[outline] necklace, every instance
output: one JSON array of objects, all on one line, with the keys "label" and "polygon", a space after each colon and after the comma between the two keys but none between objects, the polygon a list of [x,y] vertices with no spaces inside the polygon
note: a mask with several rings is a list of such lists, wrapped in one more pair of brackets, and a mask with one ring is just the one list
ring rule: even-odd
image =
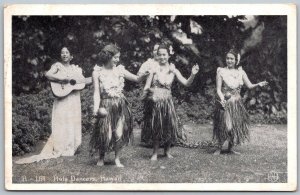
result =
[{"label": "necklace", "polygon": [[168,72],[170,68],[168,64],[167,64],[163,66],[161,65],[159,65],[159,72]]},{"label": "necklace", "polygon": [[228,71],[227,71],[229,76],[234,77],[232,78],[237,79],[239,75],[239,72],[235,69],[230,69],[227,67],[226,67]]},{"label": "necklace", "polygon": [[170,69],[169,65],[168,65],[161,67],[160,65],[159,70],[158,72],[157,72],[155,76],[155,80],[158,82],[162,85],[166,86],[171,84],[173,80],[174,76],[170,74]]}]

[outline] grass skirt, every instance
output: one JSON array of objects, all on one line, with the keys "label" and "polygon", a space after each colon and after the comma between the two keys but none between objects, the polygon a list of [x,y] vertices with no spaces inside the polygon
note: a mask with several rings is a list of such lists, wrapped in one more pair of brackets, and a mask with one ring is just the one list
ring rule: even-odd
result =
[{"label": "grass skirt", "polygon": [[241,144],[241,143],[250,138],[249,133],[249,126],[250,122],[249,120],[249,116],[243,104],[240,94],[236,93],[237,94],[232,95],[230,99],[227,102],[224,109],[219,102],[216,103],[216,107],[214,115],[214,121],[213,138],[221,144],[223,144],[227,139],[231,139],[235,145]]},{"label": "grass skirt", "polygon": [[[186,140],[185,135],[179,132],[179,128],[178,119],[174,106],[171,94],[169,90],[163,89],[156,89],[160,91],[155,91],[153,97],[150,99],[146,99],[145,102],[144,123],[142,128],[141,141],[148,145],[152,146],[154,140],[158,140],[161,146],[169,142],[174,145],[176,143],[179,136]],[[159,93],[159,95],[156,94]]]},{"label": "grass skirt", "polygon": [[[153,141],[151,137],[151,133],[152,115],[152,109],[154,102],[148,99],[145,99],[144,102],[144,112],[142,129],[141,134],[141,141],[143,146],[149,147],[153,147]],[[178,130],[176,131],[177,137],[177,139],[175,143],[172,143],[176,146],[182,145],[182,143],[186,143],[187,142],[187,138],[184,127],[181,122],[179,117],[177,117],[178,125]]]},{"label": "grass skirt", "polygon": [[[97,121],[94,126],[90,142],[91,153],[101,150],[102,151],[108,152],[115,148],[118,141],[118,147],[122,147],[128,144],[131,139],[133,139],[133,121],[131,111],[129,107],[129,104],[125,98],[121,97],[122,98],[113,98],[101,99],[101,103],[100,107],[104,107],[107,110],[108,114],[105,118],[97,118]],[[123,118],[124,118],[122,137],[118,138],[116,136],[116,132],[118,121]]]}]

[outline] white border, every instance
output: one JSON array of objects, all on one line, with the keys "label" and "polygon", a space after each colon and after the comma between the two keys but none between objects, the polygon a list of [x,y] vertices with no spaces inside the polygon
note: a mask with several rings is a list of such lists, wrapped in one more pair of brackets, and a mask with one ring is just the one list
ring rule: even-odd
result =
[{"label": "white border", "polygon": [[[296,42],[296,5],[292,4],[194,4],[103,4],[75,5],[68,4],[36,5],[30,4],[24,5],[21,4],[5,6],[4,12],[4,66],[5,110],[5,188],[8,190],[109,190],[116,191],[120,190],[165,191],[259,191],[295,191],[297,187],[297,104],[296,93],[297,89],[296,81],[297,77]],[[12,120],[11,116],[12,112],[12,61],[11,57],[12,53],[12,44],[11,40],[12,20],[12,15],[287,15],[288,17],[288,123],[287,127],[288,133],[288,183],[190,183],[174,183],[134,184],[130,183],[114,184],[12,184]]]}]

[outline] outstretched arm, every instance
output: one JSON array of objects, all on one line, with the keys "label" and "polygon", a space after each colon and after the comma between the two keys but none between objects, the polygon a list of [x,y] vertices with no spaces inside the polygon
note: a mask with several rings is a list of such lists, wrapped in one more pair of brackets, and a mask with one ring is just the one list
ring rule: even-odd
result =
[{"label": "outstretched arm", "polygon": [[98,110],[100,106],[100,89],[98,75],[96,71],[94,71],[92,75],[92,79],[94,88],[93,101],[94,99],[93,115],[96,116],[98,112]]},{"label": "outstretched arm", "polygon": [[243,81],[248,88],[251,89],[259,86],[262,87],[268,84],[269,83],[265,81],[257,83],[258,84],[252,84],[247,75],[243,70],[243,77],[242,75]]},{"label": "outstretched arm", "polygon": [[192,69],[192,72],[189,78],[187,79],[185,79],[182,75],[179,70],[175,69],[175,71],[174,72],[176,77],[180,83],[187,87],[189,87],[192,83],[194,79],[196,74],[197,74],[199,70],[199,66],[198,65],[194,65]]},{"label": "outstretched arm", "polygon": [[147,73],[144,73],[138,76],[133,74],[126,70],[124,70],[124,75],[125,79],[135,82],[140,82],[148,75],[149,75],[148,71]]}]

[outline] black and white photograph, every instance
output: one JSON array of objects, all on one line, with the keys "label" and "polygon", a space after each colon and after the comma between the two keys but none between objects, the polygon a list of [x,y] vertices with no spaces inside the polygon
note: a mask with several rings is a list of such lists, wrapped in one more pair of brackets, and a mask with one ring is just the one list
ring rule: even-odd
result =
[{"label": "black and white photograph", "polygon": [[4,46],[5,58],[4,68],[5,100],[5,187],[9,190],[76,190],[211,191],[295,191],[297,187],[296,113],[296,6],[291,4],[231,4],[194,4],[162,4],[50,5],[10,5],[5,8]]}]

